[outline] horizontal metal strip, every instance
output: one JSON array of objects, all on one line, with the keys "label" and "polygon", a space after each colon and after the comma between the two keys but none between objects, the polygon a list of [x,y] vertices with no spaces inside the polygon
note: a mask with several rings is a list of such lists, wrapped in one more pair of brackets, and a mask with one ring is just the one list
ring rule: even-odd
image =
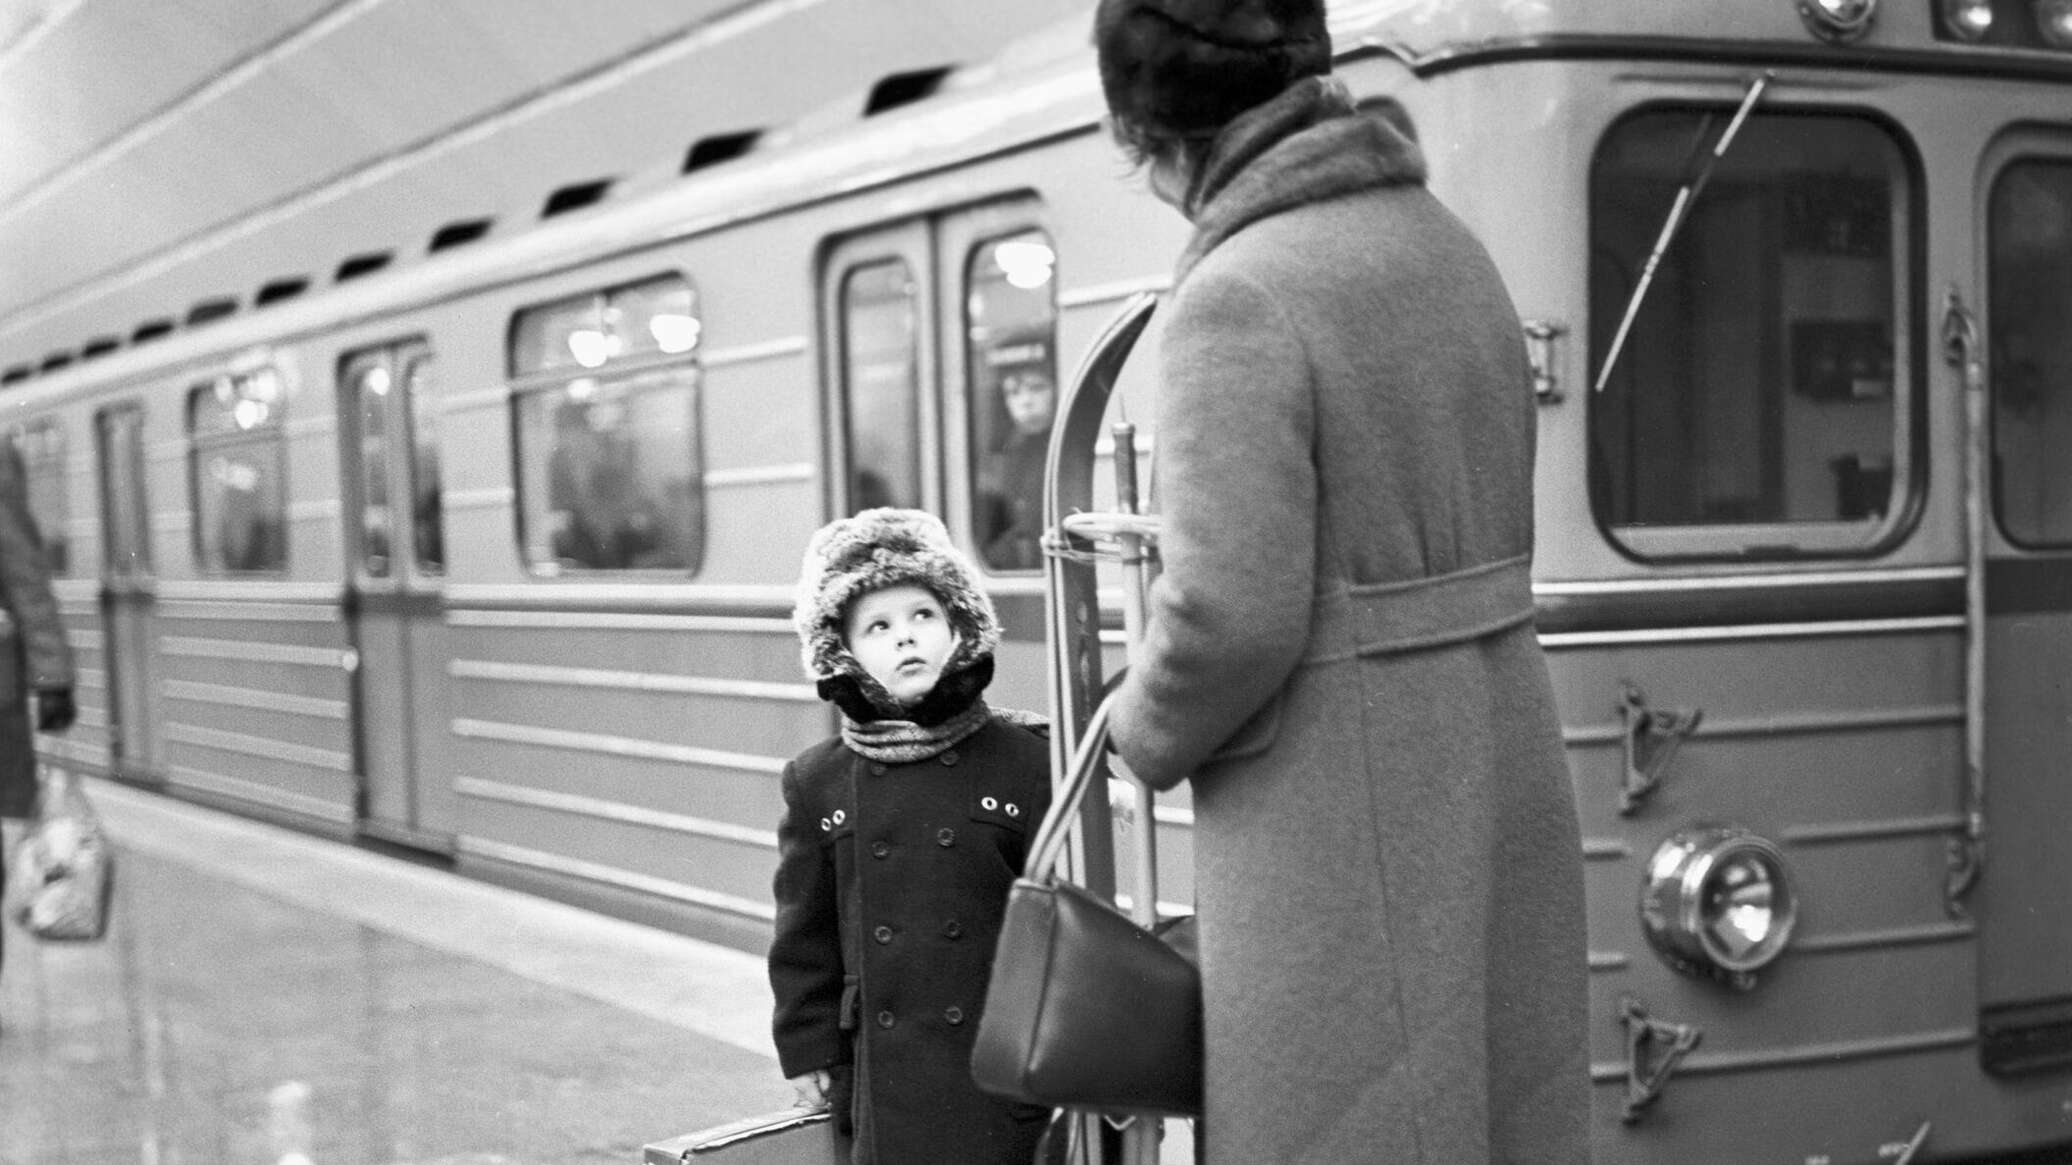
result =
[{"label": "horizontal metal strip", "polygon": [[[1962,724],[1963,705],[1954,703],[1910,708],[1872,709],[1749,717],[1706,717],[1688,738],[1763,737],[1872,729]],[[1564,742],[1573,745],[1620,743],[1626,730],[1619,724],[1600,724],[1564,729]]]},{"label": "horizontal metal strip", "polygon": [[449,512],[483,509],[508,508],[515,500],[515,490],[510,487],[486,487],[477,489],[453,490],[444,491],[441,496],[441,507]]},{"label": "horizontal metal strip", "polygon": [[526,787],[477,777],[458,777],[453,785],[460,796],[548,810],[744,845],[775,851],[779,841],[775,830],[754,828],[570,793]]},{"label": "horizontal metal strip", "polygon": [[75,707],[75,719],[71,728],[81,730],[104,730],[109,726],[106,711],[102,708],[87,704],[80,704]]},{"label": "horizontal metal strip", "polygon": [[447,670],[452,677],[515,683],[523,683],[787,701],[814,704],[821,702],[814,686],[803,683],[786,683],[685,676],[666,674],[463,659],[452,660]]},{"label": "horizontal metal strip", "polygon": [[1687,643],[1959,632],[1964,629],[1964,618],[1960,615],[1874,620],[1675,627],[1630,630],[1544,633],[1539,636],[1542,646],[1549,651],[1593,647],[1676,644]]},{"label": "horizontal metal strip", "polygon": [[332,498],[295,502],[286,507],[287,518],[295,522],[323,522],[336,520],[341,515],[341,504],[338,499]]},{"label": "horizontal metal strip", "polygon": [[293,695],[286,693],[191,681],[165,680],[159,688],[168,699],[212,705],[253,708],[338,721],[347,720],[349,706],[346,701]]},{"label": "horizontal metal strip", "polygon": [[1674,631],[1697,627],[1744,627],[1790,624],[1909,620],[1962,615],[1964,570],[1959,565],[1877,569],[1692,575],[1577,581],[1543,581],[1534,586],[1536,623],[1543,635],[1624,631]]},{"label": "horizontal metal strip", "polygon": [[438,407],[440,414],[446,415],[504,406],[510,400],[510,393],[507,387],[499,386],[495,388],[466,392],[452,393],[441,398]]},{"label": "horizontal metal strip", "polygon": [[708,370],[733,367],[768,360],[800,355],[808,350],[808,339],[800,335],[709,350],[699,357],[700,366]]},{"label": "horizontal metal strip", "polygon": [[1783,843],[1804,845],[1942,834],[1964,828],[1965,818],[1958,812],[1916,817],[1797,825],[1784,828],[1779,835]]},{"label": "horizontal metal strip", "polygon": [[275,663],[315,668],[340,669],[345,668],[346,654],[339,649],[285,644],[258,643],[176,636],[162,636],[159,641],[161,653],[168,656],[222,659],[249,662]]},{"label": "horizontal metal strip", "polygon": [[[1967,1047],[1977,1042],[1974,1029],[1965,1028],[1923,1032],[1889,1037],[1807,1044],[1785,1049],[1707,1055],[1695,1053],[1683,1060],[1676,1073],[1681,1077],[1802,1065],[1834,1066],[1846,1061]],[[1592,1064],[1591,1073],[1594,1083],[1625,1082],[1629,1067],[1621,1062]]]},{"label": "horizontal metal strip", "polygon": [[456,717],[451,724],[451,732],[460,737],[608,755],[779,775],[787,762],[785,758],[742,753],[605,734],[579,732]]},{"label": "horizontal metal strip", "polygon": [[765,922],[775,922],[774,905],[604,865],[465,835],[457,839],[457,850],[462,854],[615,886]]},{"label": "horizontal metal strip", "polygon": [[341,608],[334,595],[318,603],[286,603],[259,601],[191,600],[164,599],[157,604],[154,613],[162,618],[251,622],[336,623],[341,617]]},{"label": "horizontal metal strip", "polygon": [[154,512],[150,517],[149,524],[153,531],[162,534],[176,534],[189,530],[193,522],[192,515],[187,511]]},{"label": "horizontal metal strip", "polygon": [[75,690],[106,690],[106,669],[93,667],[75,667],[74,676]]},{"label": "horizontal metal strip", "polygon": [[104,649],[106,645],[106,634],[99,629],[66,627],[64,635],[70,646],[75,650],[83,650],[96,651]]},{"label": "horizontal metal strip", "polygon": [[594,612],[539,610],[495,610],[450,608],[445,615],[448,624],[455,627],[708,632],[763,634],[791,636],[796,632],[788,619],[774,617],[650,614],[631,612]]},{"label": "horizontal metal strip", "polygon": [[1584,860],[1597,861],[1620,860],[1631,855],[1631,846],[1622,840],[1599,838],[1584,838],[1582,845]]},{"label": "horizontal metal strip", "polygon": [[248,579],[214,578],[210,579],[159,580],[152,586],[156,597],[162,601],[296,603],[336,605],[342,588],[335,582],[298,582],[285,579]]},{"label": "horizontal metal strip", "polygon": [[1605,972],[1624,969],[1630,964],[1630,957],[1624,952],[1591,950],[1587,953],[1588,969],[1594,972]]},{"label": "horizontal metal strip", "polygon": [[328,436],[334,433],[337,427],[335,417],[327,412],[310,414],[285,421],[281,427],[288,436],[298,439],[321,436]]},{"label": "horizontal metal strip", "polygon": [[1820,954],[1959,941],[1975,937],[1976,925],[1969,920],[1951,920],[1886,929],[1799,937],[1792,939],[1789,950],[1798,954]]},{"label": "horizontal metal strip", "polygon": [[345,752],[177,722],[168,722],[163,725],[162,738],[169,742],[174,742],[348,774],[353,772],[352,758]]},{"label": "horizontal metal strip", "polygon": [[817,467],[809,462],[708,470],[703,475],[704,484],[709,488],[722,488],[813,481],[817,474]]},{"label": "horizontal metal strip", "polygon": [[251,781],[217,774],[174,764],[166,769],[169,782],[232,799],[262,804],[303,816],[336,823],[351,824],[355,818],[350,805],[299,794]]},{"label": "horizontal metal strip", "polygon": [[1141,292],[1163,293],[1171,288],[1171,276],[1160,275],[1059,290],[1057,302],[1060,309],[1073,309],[1119,302]]},{"label": "horizontal metal strip", "polygon": [[38,754],[55,761],[85,766],[104,773],[110,768],[112,757],[109,747],[105,744],[93,743],[67,737],[41,735],[36,738],[36,750]]}]

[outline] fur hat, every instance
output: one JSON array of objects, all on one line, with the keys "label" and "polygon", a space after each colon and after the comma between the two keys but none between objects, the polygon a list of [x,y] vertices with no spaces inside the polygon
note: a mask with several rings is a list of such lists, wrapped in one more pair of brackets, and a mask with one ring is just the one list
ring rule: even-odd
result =
[{"label": "fur hat", "polygon": [[1322,0],[1100,0],[1095,14],[1094,39],[1104,96],[1115,119],[1144,135],[1180,139],[1210,137],[1241,112],[1272,99],[1297,79],[1330,72],[1333,55]]},{"label": "fur hat", "polygon": [[811,536],[805,553],[793,613],[793,623],[801,641],[801,659],[808,676],[817,681],[864,674],[844,642],[844,620],[851,602],[866,593],[906,583],[929,590],[941,603],[958,641],[945,673],[991,657],[999,642],[999,623],[989,596],[980,588],[970,561],[952,544],[944,524],[932,514],[917,510],[874,508],[829,523]]}]

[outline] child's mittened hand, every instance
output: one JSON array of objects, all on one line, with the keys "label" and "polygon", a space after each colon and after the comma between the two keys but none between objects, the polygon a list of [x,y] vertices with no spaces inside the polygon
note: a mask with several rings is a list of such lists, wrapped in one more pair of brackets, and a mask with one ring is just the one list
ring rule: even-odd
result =
[{"label": "child's mittened hand", "polygon": [[829,1073],[823,1069],[791,1078],[787,1082],[794,1088],[797,1107],[818,1108],[828,1106]]}]

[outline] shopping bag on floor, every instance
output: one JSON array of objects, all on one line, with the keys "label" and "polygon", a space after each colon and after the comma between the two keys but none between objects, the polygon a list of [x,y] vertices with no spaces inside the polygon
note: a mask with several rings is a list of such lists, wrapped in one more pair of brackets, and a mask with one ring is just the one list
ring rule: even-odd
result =
[{"label": "shopping bag on floor", "polygon": [[41,939],[87,941],[101,938],[107,929],[113,888],[113,853],[111,844],[76,775],[60,767],[39,764],[40,795],[38,812],[16,849],[8,869],[9,915],[31,934]]}]

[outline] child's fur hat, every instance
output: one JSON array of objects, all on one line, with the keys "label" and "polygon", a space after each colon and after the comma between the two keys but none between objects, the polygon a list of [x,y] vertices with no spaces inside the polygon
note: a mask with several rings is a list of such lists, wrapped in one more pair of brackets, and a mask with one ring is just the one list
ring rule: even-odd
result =
[{"label": "child's fur hat", "polygon": [[1324,0],[1100,0],[1095,14],[1094,41],[1103,90],[1111,113],[1141,138],[1184,139],[1211,137],[1241,112],[1271,100],[1295,80],[1331,71],[1332,47],[1326,24]]},{"label": "child's fur hat", "polygon": [[940,601],[959,642],[944,672],[992,655],[1000,640],[997,615],[968,558],[953,545],[941,520],[919,510],[875,508],[829,523],[814,534],[806,547],[792,618],[801,642],[801,659],[808,676],[817,681],[863,674],[844,642],[844,620],[851,603],[865,593],[903,584],[920,585]]}]

